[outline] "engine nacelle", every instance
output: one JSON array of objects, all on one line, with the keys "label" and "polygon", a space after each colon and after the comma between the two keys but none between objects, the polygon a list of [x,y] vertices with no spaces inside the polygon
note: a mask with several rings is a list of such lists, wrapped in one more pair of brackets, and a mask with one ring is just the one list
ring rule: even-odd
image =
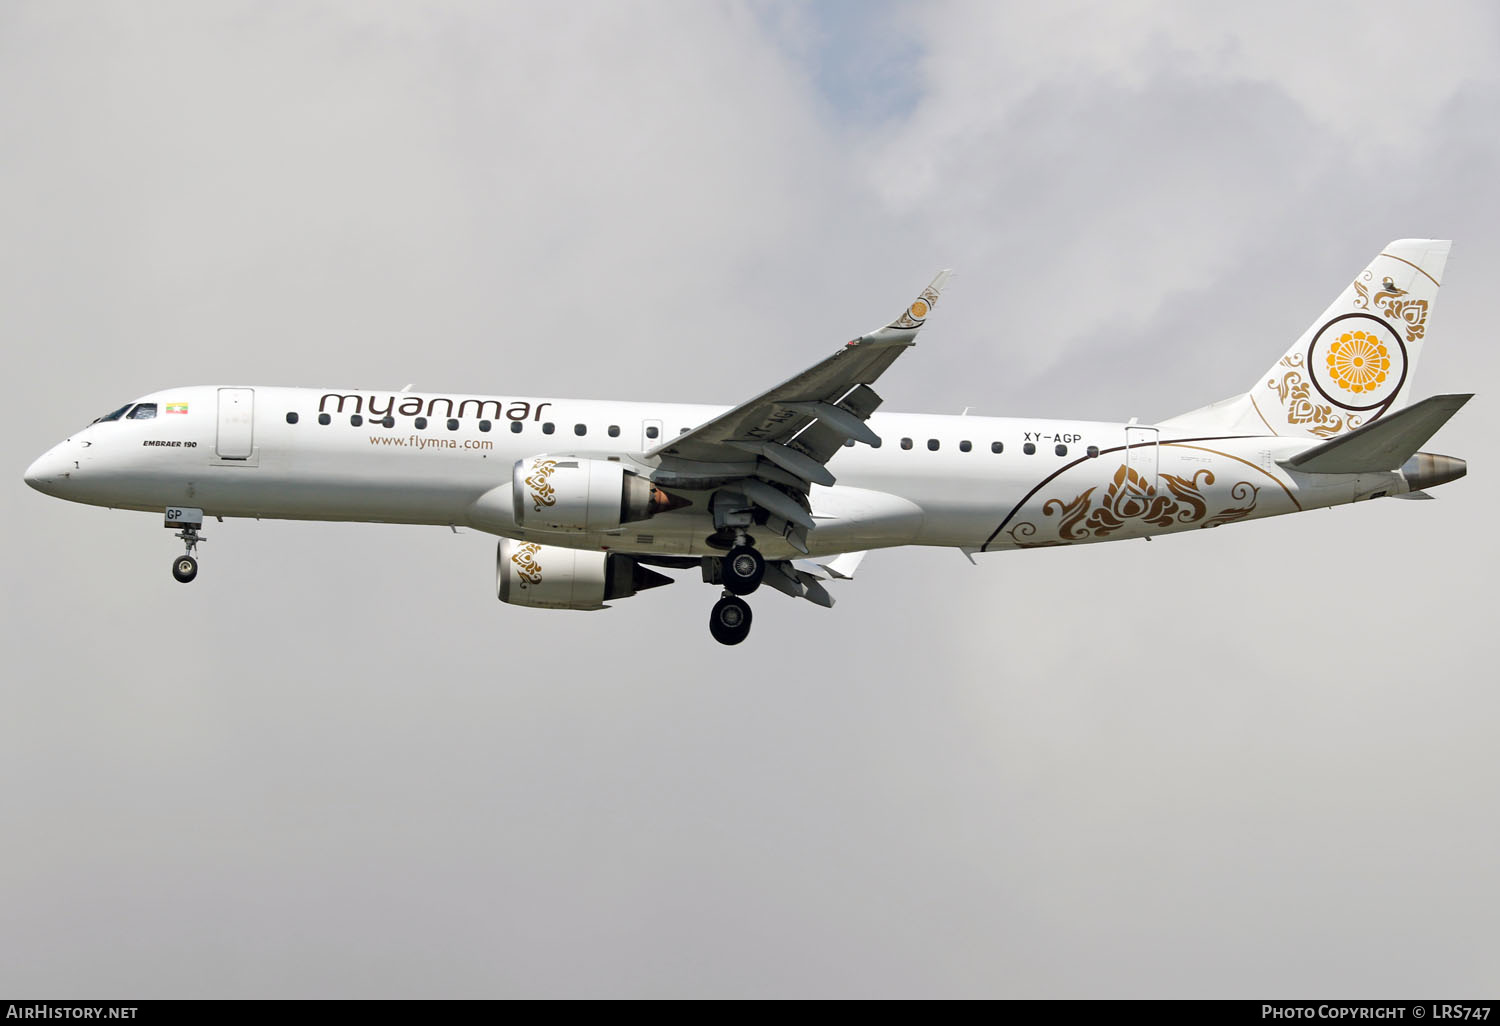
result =
[{"label": "engine nacelle", "polygon": [[497,550],[497,595],[502,602],[540,608],[591,610],[604,608],[607,601],[632,596],[639,591],[672,583],[672,578],[643,566],[625,555],[502,539]]},{"label": "engine nacelle", "polygon": [[517,461],[513,471],[514,520],[516,524],[532,530],[579,532],[609,531],[686,504],[685,500],[670,496],[647,479],[625,469],[619,462],[573,457],[537,456]]}]

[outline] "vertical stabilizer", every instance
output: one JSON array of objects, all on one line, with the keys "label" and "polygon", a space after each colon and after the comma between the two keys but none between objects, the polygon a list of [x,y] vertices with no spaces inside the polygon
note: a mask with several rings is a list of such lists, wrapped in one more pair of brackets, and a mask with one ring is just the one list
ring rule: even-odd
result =
[{"label": "vertical stabilizer", "polygon": [[1412,378],[1424,342],[1430,332],[1438,292],[1451,243],[1444,240],[1405,239],[1389,243],[1266,373],[1244,394],[1165,422],[1163,426],[1231,432],[1265,433],[1298,438],[1332,439],[1408,404]]}]

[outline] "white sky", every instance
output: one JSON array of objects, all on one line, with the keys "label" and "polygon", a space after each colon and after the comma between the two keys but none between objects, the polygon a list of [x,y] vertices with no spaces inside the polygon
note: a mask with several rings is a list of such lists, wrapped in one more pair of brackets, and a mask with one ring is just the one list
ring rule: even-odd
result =
[{"label": "white sky", "polygon": [[[1471,996],[1500,990],[1500,771],[1491,517],[1500,490],[1484,456],[1500,425],[1485,389],[1499,362],[1481,311],[1500,275],[1500,22],[1491,4],[1204,4],[256,3],[55,4],[0,4],[0,324],[12,395],[0,686],[0,992],[61,996]],[[1415,390],[1481,393],[1429,446],[1470,460],[1471,474],[1428,503],[1382,501],[1186,537],[986,557],[977,569],[942,549],[872,554],[832,611],[763,594],[748,643],[723,650],[705,630],[714,592],[691,578],[596,614],[516,610],[493,599],[493,538],[438,529],[238,521],[210,527],[191,589],[168,575],[177,544],[152,516],[58,503],[24,487],[24,466],[75,427],[141,393],[176,384],[247,381],[734,403],[890,316],[942,265],[960,272],[921,342],[881,383],[890,410],[1157,419],[1245,389],[1386,241],[1409,235],[1457,240]]]}]

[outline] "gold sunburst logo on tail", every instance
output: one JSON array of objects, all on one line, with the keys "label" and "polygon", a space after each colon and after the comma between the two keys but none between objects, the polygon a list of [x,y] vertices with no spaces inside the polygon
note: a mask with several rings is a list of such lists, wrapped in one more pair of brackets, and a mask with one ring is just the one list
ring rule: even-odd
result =
[{"label": "gold sunburst logo on tail", "polygon": [[1372,333],[1357,330],[1342,333],[1329,344],[1326,360],[1329,374],[1334,384],[1347,391],[1358,394],[1370,390],[1386,381],[1391,364],[1388,348]]}]

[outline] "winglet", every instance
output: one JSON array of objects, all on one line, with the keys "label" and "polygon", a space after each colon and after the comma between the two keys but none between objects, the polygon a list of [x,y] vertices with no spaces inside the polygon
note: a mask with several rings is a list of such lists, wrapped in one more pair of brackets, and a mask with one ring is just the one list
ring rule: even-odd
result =
[{"label": "winglet", "polygon": [[900,343],[911,344],[937,302],[944,287],[953,273],[949,268],[938,272],[932,281],[895,320],[878,330],[861,336],[848,344],[853,345],[872,343]]}]

